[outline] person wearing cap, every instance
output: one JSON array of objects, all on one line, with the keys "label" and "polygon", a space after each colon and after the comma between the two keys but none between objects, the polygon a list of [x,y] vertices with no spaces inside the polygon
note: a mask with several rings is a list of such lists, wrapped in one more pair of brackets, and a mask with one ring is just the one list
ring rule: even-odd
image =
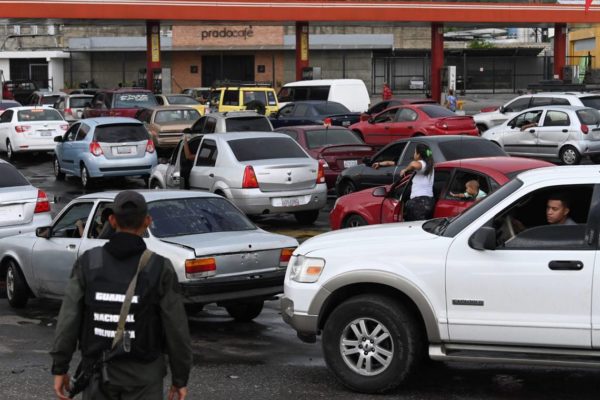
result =
[{"label": "person wearing cap", "polygon": [[167,369],[165,353],[168,357],[173,382],[168,393],[168,399],[185,399],[187,392],[186,388],[192,361],[192,355],[188,324],[180,292],[177,276],[170,261],[152,252],[146,263],[140,262],[147,247],[142,237],[151,222],[146,202],[142,195],[134,191],[123,191],[116,196],[112,208],[114,213],[109,216],[109,222],[116,232],[104,246],[91,249],[82,254],[74,265],[58,317],[53,347],[50,353],[53,360],[54,390],[58,399],[67,399],[69,387],[69,365],[76,348],[80,348],[83,367],[95,363],[105,351],[111,350],[127,288],[138,270],[138,264],[145,264],[139,273],[124,329],[128,343],[127,350],[110,359],[105,370],[108,380],[102,378],[97,385],[88,385],[83,394],[83,399],[157,400],[163,398],[163,382]]}]

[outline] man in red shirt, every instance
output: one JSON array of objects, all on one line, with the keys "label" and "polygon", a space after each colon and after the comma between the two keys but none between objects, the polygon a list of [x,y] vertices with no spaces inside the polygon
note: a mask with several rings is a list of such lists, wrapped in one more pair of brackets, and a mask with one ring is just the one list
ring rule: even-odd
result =
[{"label": "man in red shirt", "polygon": [[382,97],[383,100],[391,100],[393,96],[392,90],[391,89],[388,85],[387,82],[384,82],[383,86]]}]

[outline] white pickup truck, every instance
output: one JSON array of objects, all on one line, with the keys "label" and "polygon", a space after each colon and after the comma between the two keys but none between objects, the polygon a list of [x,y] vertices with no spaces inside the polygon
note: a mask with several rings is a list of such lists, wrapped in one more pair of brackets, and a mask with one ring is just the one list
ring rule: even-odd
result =
[{"label": "white pickup truck", "polygon": [[[600,367],[600,259],[598,252],[600,225],[600,166],[542,168],[524,173],[455,218],[346,229],[321,235],[304,242],[294,253],[287,268],[281,314],[304,341],[311,342],[321,333],[325,362],[340,381],[353,390],[370,393],[383,392],[401,384],[427,355],[433,360],[450,360]],[[551,211],[559,202],[566,223],[551,224]]]}]

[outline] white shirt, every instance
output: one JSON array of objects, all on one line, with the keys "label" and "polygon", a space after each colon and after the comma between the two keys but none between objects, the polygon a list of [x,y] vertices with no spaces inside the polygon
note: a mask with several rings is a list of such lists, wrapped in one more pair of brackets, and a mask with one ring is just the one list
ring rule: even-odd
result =
[{"label": "white shirt", "polygon": [[433,197],[434,170],[433,169],[429,175],[425,175],[426,166],[427,166],[426,162],[422,160],[417,161],[421,164],[421,169],[416,171],[416,173],[412,181],[411,199],[422,196]]}]

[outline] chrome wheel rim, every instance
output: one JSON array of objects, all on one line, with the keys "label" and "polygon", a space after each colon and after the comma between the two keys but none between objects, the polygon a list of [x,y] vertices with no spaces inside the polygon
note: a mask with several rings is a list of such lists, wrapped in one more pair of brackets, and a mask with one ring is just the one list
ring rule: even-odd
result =
[{"label": "chrome wheel rim", "polygon": [[568,149],[563,152],[563,162],[566,164],[573,164],[577,158],[577,155],[574,149]]},{"label": "chrome wheel rim", "polygon": [[86,168],[82,168],[81,171],[81,177],[82,185],[85,187],[87,187],[88,179],[87,172]]},{"label": "chrome wheel rim", "polygon": [[7,296],[10,300],[14,298],[14,285],[15,287],[14,279],[14,275],[13,268],[9,267],[7,271],[6,278],[6,288]]},{"label": "chrome wheel rim", "polygon": [[340,352],[343,359],[347,366],[354,372],[363,376],[375,376],[380,374],[386,370],[393,361],[394,353],[394,344],[389,331],[381,322],[371,318],[359,318],[349,323],[344,329],[340,338]]}]

